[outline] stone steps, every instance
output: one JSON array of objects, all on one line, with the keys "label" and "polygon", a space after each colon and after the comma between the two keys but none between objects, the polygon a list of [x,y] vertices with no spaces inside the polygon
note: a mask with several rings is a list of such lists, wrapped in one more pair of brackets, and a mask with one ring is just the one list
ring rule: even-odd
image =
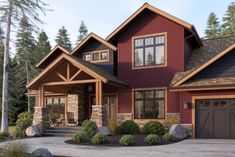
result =
[{"label": "stone steps", "polygon": [[65,137],[71,137],[79,131],[81,130],[81,127],[51,127],[46,130],[42,132],[44,133],[41,135],[46,136],[50,136]]}]

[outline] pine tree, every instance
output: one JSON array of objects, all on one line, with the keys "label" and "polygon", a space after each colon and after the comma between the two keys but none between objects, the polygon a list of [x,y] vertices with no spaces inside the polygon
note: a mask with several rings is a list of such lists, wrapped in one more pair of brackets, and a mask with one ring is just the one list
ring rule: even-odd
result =
[{"label": "pine tree", "polygon": [[3,66],[2,97],[2,111],[1,128],[1,132],[4,133],[8,133],[8,104],[9,94],[8,90],[9,84],[9,78],[10,50],[11,32],[13,28],[13,27],[17,27],[19,24],[19,20],[23,17],[27,18],[30,23],[34,25],[36,29],[36,24],[39,23],[44,23],[39,19],[39,14],[40,12],[45,14],[47,4],[45,3],[41,0],[30,0],[24,1],[20,0],[8,0],[7,1],[3,1],[0,5],[2,13],[2,22],[5,23],[5,31],[4,54]]},{"label": "pine tree", "polygon": [[84,22],[85,21],[81,21],[81,23],[79,29],[79,35],[77,41],[77,43],[79,43],[87,36],[88,30]]},{"label": "pine tree", "polygon": [[36,62],[39,62],[45,55],[51,51],[51,46],[49,41],[48,38],[47,34],[43,31],[42,30],[38,37],[38,40],[36,46],[35,53],[36,51],[36,57],[35,55],[36,59],[35,58]]},{"label": "pine tree", "polygon": [[[16,56],[17,65],[15,71],[15,76],[19,76],[16,83],[17,86],[19,91],[19,99],[23,98],[26,91],[27,91],[25,85],[29,83],[30,81],[38,72],[35,68],[36,60],[36,54],[35,50],[36,44],[35,40],[32,34],[33,32],[33,28],[25,17],[24,16],[21,20],[20,27],[17,33],[16,46],[16,53],[15,58]],[[28,100],[28,111],[30,111],[31,107],[30,100]]]},{"label": "pine tree", "polygon": [[63,25],[61,29],[59,29],[58,34],[55,40],[57,44],[69,50],[70,50],[72,49],[71,42],[69,38],[69,36],[67,32],[67,31]]},{"label": "pine tree", "polygon": [[223,36],[230,36],[235,35],[235,3],[233,2],[228,6],[225,16],[223,18],[223,22],[222,26]]},{"label": "pine tree", "polygon": [[214,12],[211,12],[209,15],[207,22],[207,28],[205,32],[206,36],[206,38],[211,39],[211,38],[215,38],[219,36],[220,36],[221,31],[218,19],[215,14]]}]

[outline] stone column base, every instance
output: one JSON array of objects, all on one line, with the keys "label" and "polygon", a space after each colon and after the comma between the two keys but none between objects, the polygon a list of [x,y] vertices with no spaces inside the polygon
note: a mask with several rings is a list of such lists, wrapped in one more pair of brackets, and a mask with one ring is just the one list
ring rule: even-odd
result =
[{"label": "stone column base", "polygon": [[100,127],[107,126],[108,117],[107,116],[107,111],[106,106],[102,105],[93,105],[92,108],[91,120],[95,122],[96,122],[97,126]]},{"label": "stone column base", "polygon": [[49,119],[48,108],[38,107],[33,108],[35,109],[33,119],[33,125],[36,125],[41,131],[45,130],[49,127],[50,127]]}]

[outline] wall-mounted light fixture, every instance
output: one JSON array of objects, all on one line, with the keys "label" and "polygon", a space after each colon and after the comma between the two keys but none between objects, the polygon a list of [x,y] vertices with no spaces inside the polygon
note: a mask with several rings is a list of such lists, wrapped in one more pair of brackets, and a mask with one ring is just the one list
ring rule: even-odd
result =
[{"label": "wall-mounted light fixture", "polygon": [[191,102],[187,102],[185,103],[184,104],[184,109],[191,109],[192,107],[192,103]]}]

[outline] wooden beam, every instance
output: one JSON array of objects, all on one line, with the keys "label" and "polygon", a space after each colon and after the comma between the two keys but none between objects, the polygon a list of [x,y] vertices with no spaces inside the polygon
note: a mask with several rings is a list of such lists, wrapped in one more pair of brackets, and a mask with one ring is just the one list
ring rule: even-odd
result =
[{"label": "wooden beam", "polygon": [[98,84],[99,86],[98,90],[99,88],[99,105],[102,105],[102,91],[103,93],[102,88],[102,82],[100,80]]},{"label": "wooden beam", "polygon": [[88,80],[84,80],[74,81],[60,82],[53,82],[45,83],[42,85],[46,86],[59,85],[69,85],[78,84],[93,83],[98,81],[95,79],[90,79]]},{"label": "wooden beam", "polygon": [[68,61],[67,66],[67,80],[71,79],[70,78],[70,63]]},{"label": "wooden beam", "polygon": [[81,69],[77,71],[70,79],[70,81],[74,80],[76,76],[77,76],[83,71]]},{"label": "wooden beam", "polygon": [[96,98],[96,105],[99,105],[99,82],[96,82],[96,96],[95,94]]},{"label": "wooden beam", "polygon": [[45,105],[45,100],[44,102],[45,98],[44,100],[45,93],[44,88],[42,85],[39,89],[39,105],[40,107],[44,107]]},{"label": "wooden beam", "polygon": [[57,72],[56,73],[62,80],[67,81],[67,79],[61,74]]}]

